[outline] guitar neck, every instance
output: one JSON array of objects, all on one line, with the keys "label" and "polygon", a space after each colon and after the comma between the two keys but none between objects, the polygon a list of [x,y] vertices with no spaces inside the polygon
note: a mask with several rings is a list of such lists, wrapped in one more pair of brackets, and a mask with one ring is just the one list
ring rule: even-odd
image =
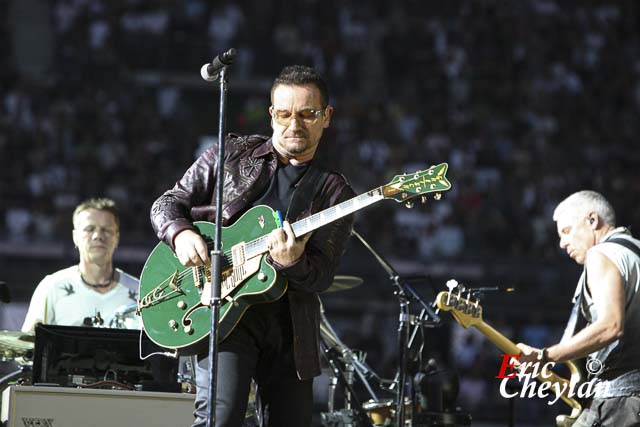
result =
[{"label": "guitar neck", "polygon": [[343,202],[339,204],[305,218],[292,224],[292,228],[296,237],[302,236],[323,226],[343,217],[351,214],[380,200],[384,199],[382,187],[375,189]]},{"label": "guitar neck", "polygon": [[[291,224],[296,237],[302,236],[323,226],[355,212],[372,204],[384,199],[383,187],[379,187],[370,191],[343,202]],[[247,259],[259,255],[268,251],[267,242],[267,236],[263,236],[247,244]]]},{"label": "guitar neck", "polygon": [[507,354],[519,354],[520,352],[519,348],[510,340],[491,326],[483,321],[483,322],[474,325],[483,335],[499,348]]}]

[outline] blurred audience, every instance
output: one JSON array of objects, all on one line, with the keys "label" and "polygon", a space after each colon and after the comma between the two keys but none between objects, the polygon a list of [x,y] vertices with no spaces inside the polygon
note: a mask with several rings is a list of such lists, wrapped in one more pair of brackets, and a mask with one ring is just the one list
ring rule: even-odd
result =
[{"label": "blurred audience", "polygon": [[[550,212],[557,201],[579,188],[590,188],[608,195],[624,225],[640,224],[640,206],[631,195],[640,191],[639,154],[633,142],[640,131],[640,69],[637,7],[631,2],[564,3],[557,0],[529,0],[515,3],[466,1],[423,4],[415,0],[357,2],[304,0],[296,8],[283,1],[156,1],[59,0],[50,3],[55,49],[53,67],[39,79],[24,75],[13,61],[8,2],[0,2],[0,150],[3,163],[0,174],[0,228],[4,239],[18,243],[68,240],[68,216],[80,200],[98,193],[114,199],[121,208],[123,245],[151,246],[156,242],[146,214],[152,202],[217,134],[217,94],[204,84],[185,83],[184,75],[196,78],[201,64],[232,46],[240,52],[231,74],[229,131],[260,133],[267,113],[269,77],[287,63],[306,63],[325,73],[336,95],[331,104],[341,113],[324,138],[338,170],[350,171],[347,177],[358,193],[377,187],[396,175],[448,161],[453,189],[438,202],[408,210],[387,201],[358,216],[357,228],[380,252],[424,262],[436,259],[555,259],[556,235]],[[548,342],[551,334],[542,320],[518,331],[522,341]],[[473,337],[465,337],[479,357],[460,362],[468,373],[480,362],[497,363]],[[471,376],[467,377],[477,391],[488,389]]]},{"label": "blurred audience", "polygon": [[[569,6],[550,0],[533,0],[507,6],[492,2],[422,7],[414,1],[329,4],[307,0],[301,8],[269,7],[256,0],[210,4],[201,0],[163,2],[59,0],[51,8],[57,58],[46,78],[36,80],[19,74],[6,54],[0,91],[2,114],[0,147],[10,161],[2,172],[2,221],[7,239],[21,241],[54,240],[69,231],[58,225],[79,200],[99,189],[122,205],[128,244],[149,243],[152,238],[144,217],[139,214],[193,157],[202,138],[215,133],[216,98],[202,96],[203,90],[168,81],[171,75],[195,74],[201,62],[234,45],[241,54],[230,78],[247,83],[243,91],[230,93],[236,107],[230,113],[229,130],[258,132],[269,100],[257,82],[287,61],[309,63],[328,74],[337,94],[333,104],[344,112],[335,127],[332,143],[358,191],[365,191],[396,175],[447,160],[454,189],[430,210],[381,209],[359,219],[360,230],[378,229],[383,214],[387,228],[371,236],[384,246],[390,234],[403,238],[402,254],[423,257],[489,256],[496,255],[546,256],[555,236],[547,220],[551,205],[577,187],[589,187],[610,194],[625,223],[638,223],[640,209],[626,195],[640,186],[630,166],[637,159],[631,146],[638,126],[633,118],[640,107],[640,63],[634,54],[639,46],[630,14],[618,3]],[[140,76],[153,69],[168,80],[147,84]],[[3,37],[1,51],[10,52],[10,37]],[[6,21],[0,30],[9,33]]]}]

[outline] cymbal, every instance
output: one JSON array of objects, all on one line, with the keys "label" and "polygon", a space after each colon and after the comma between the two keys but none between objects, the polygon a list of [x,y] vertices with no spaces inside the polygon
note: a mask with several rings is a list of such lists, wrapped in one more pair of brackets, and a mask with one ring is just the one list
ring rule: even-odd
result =
[{"label": "cymbal", "polygon": [[17,331],[0,330],[0,356],[11,358],[21,356],[34,348],[35,335]]},{"label": "cymbal", "polygon": [[332,283],[328,289],[324,292],[330,293],[331,292],[336,292],[351,289],[362,284],[364,279],[356,276],[340,275],[335,275]]}]

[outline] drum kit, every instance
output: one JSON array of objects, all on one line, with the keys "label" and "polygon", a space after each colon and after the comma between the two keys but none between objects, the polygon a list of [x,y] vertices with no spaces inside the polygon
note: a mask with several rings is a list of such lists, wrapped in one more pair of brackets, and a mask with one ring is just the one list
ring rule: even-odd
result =
[{"label": "drum kit", "polygon": [[15,331],[0,330],[0,355],[3,360],[21,358],[27,356],[29,352],[33,350],[35,338],[34,335]]},{"label": "drum kit", "polygon": [[23,377],[30,373],[35,339],[34,335],[17,331],[0,330],[0,361],[5,362],[12,362],[18,367],[7,374],[0,375],[0,392],[11,382],[19,381]]}]

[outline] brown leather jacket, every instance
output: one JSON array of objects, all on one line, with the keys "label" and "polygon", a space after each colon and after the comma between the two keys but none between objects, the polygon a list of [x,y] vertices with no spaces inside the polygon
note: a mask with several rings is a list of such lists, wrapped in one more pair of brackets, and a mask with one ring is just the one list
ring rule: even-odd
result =
[{"label": "brown leather jacket", "polygon": [[[343,252],[351,231],[354,216],[348,216],[324,226],[314,232],[307,244],[304,255],[293,265],[277,269],[289,282],[288,295],[294,335],[294,352],[297,372],[300,379],[307,379],[320,374],[319,351],[319,329],[320,315],[317,294],[330,286],[340,256]],[[173,248],[174,237],[181,231],[194,228],[191,223],[195,221],[215,221],[215,193],[217,145],[203,153],[171,190],[167,191],[154,202],[151,211],[151,220],[158,237]],[[230,134],[225,143],[225,174],[223,192],[223,225],[228,225],[238,218],[267,187],[277,168],[277,157],[270,138],[258,135],[242,136]],[[332,171],[310,205],[297,219],[303,218],[354,197],[354,193],[342,175]]]}]

